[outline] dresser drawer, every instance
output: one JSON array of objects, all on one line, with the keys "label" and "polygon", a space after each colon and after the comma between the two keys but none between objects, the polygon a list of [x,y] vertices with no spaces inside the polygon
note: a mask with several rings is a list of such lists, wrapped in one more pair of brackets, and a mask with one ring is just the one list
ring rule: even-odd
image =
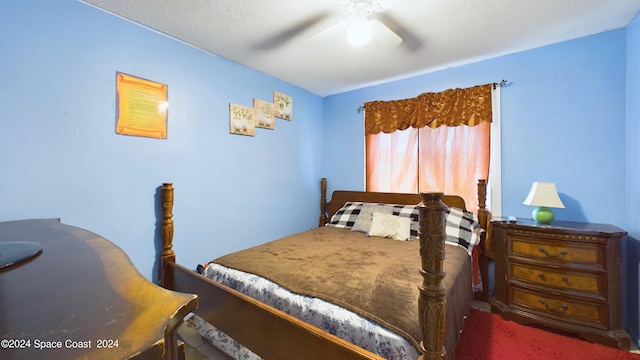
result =
[{"label": "dresser drawer", "polygon": [[566,298],[562,298],[552,294],[532,291],[528,289],[523,289],[516,287],[511,287],[511,293],[512,305],[519,305],[534,309],[544,316],[551,317],[560,317],[566,321],[581,322],[585,322],[607,326],[607,304],[603,302],[591,301],[587,301],[584,299],[570,300]]},{"label": "dresser drawer", "polygon": [[540,238],[515,235],[511,235],[509,240],[511,240],[510,255],[542,260],[552,261],[561,263],[566,262],[581,264],[597,265],[603,263],[602,259],[605,258],[605,249],[597,244],[550,241]]},{"label": "dresser drawer", "polygon": [[604,300],[607,296],[606,291],[606,273],[599,274],[583,273],[567,271],[558,271],[537,266],[510,262],[511,269],[510,273],[513,280],[524,281],[548,287],[552,287],[563,290],[567,290],[583,292],[599,296],[599,298]]}]

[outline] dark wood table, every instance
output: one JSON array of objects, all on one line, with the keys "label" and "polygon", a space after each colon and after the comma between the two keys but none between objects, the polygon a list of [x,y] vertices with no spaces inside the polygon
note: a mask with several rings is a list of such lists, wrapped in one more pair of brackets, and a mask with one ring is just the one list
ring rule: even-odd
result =
[{"label": "dark wood table", "polygon": [[179,353],[175,340],[175,330],[185,316],[197,307],[197,296],[170,291],[153,284],[140,274],[126,254],[111,242],[87,230],[63,224],[57,219],[0,222],[0,242],[29,241],[42,244],[42,253],[26,261],[0,269],[0,359],[131,359],[174,358]]}]

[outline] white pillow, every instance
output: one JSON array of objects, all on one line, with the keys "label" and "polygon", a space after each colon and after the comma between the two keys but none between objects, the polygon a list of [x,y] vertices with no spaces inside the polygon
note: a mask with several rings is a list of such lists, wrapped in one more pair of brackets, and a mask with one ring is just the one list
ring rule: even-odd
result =
[{"label": "white pillow", "polygon": [[401,241],[409,240],[410,236],[411,220],[410,218],[387,214],[379,213],[375,212],[373,215],[370,229],[368,233],[369,236],[375,236],[389,238],[396,240],[403,240]]},{"label": "white pillow", "polygon": [[351,230],[354,231],[358,231],[368,233],[370,229],[372,220],[373,218],[373,214],[377,212],[387,214],[393,214],[393,207],[389,206],[374,204],[364,204],[361,209],[359,214]]}]

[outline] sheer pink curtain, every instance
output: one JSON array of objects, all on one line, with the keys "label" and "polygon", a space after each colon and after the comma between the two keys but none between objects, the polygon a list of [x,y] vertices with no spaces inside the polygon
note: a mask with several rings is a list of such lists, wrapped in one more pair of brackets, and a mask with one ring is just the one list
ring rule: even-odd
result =
[{"label": "sheer pink curtain", "polygon": [[490,132],[490,122],[482,122],[474,126],[462,125],[455,126],[423,127],[419,129],[410,128],[405,130],[399,130],[389,134],[382,133],[366,135],[366,173],[367,191],[398,192],[412,193],[419,192],[438,191],[447,194],[458,194],[464,198],[468,208],[473,211],[477,205],[477,191],[476,186],[478,179],[487,179],[489,170]]},{"label": "sheer pink curtain", "polygon": [[459,125],[454,127],[442,126],[435,128],[424,127],[420,129],[419,164],[420,168],[419,173],[418,192],[429,192],[438,191],[447,194],[456,194],[462,196],[469,210],[474,212],[477,207],[477,184],[479,179],[487,179],[489,174],[490,136],[490,122],[483,122],[474,126]]},{"label": "sheer pink curtain", "polygon": [[374,191],[415,193],[418,186],[418,133],[417,129],[410,128],[403,131],[398,131],[388,134],[383,133],[366,135],[366,168],[367,190]]}]

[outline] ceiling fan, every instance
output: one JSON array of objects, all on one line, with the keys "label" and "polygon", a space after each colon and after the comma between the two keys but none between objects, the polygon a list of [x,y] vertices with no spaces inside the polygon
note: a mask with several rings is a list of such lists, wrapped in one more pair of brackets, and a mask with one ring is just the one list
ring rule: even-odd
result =
[{"label": "ceiling fan", "polygon": [[320,31],[301,41],[301,45],[310,46],[335,33],[344,30],[348,40],[353,46],[361,46],[369,42],[372,38],[384,46],[392,48],[397,46],[404,40],[378,19],[370,19],[369,16],[372,12],[382,12],[388,9],[388,5],[384,1],[378,0],[369,0],[351,1],[348,0],[344,1],[339,1],[338,5],[345,10],[348,18],[338,22]]}]

